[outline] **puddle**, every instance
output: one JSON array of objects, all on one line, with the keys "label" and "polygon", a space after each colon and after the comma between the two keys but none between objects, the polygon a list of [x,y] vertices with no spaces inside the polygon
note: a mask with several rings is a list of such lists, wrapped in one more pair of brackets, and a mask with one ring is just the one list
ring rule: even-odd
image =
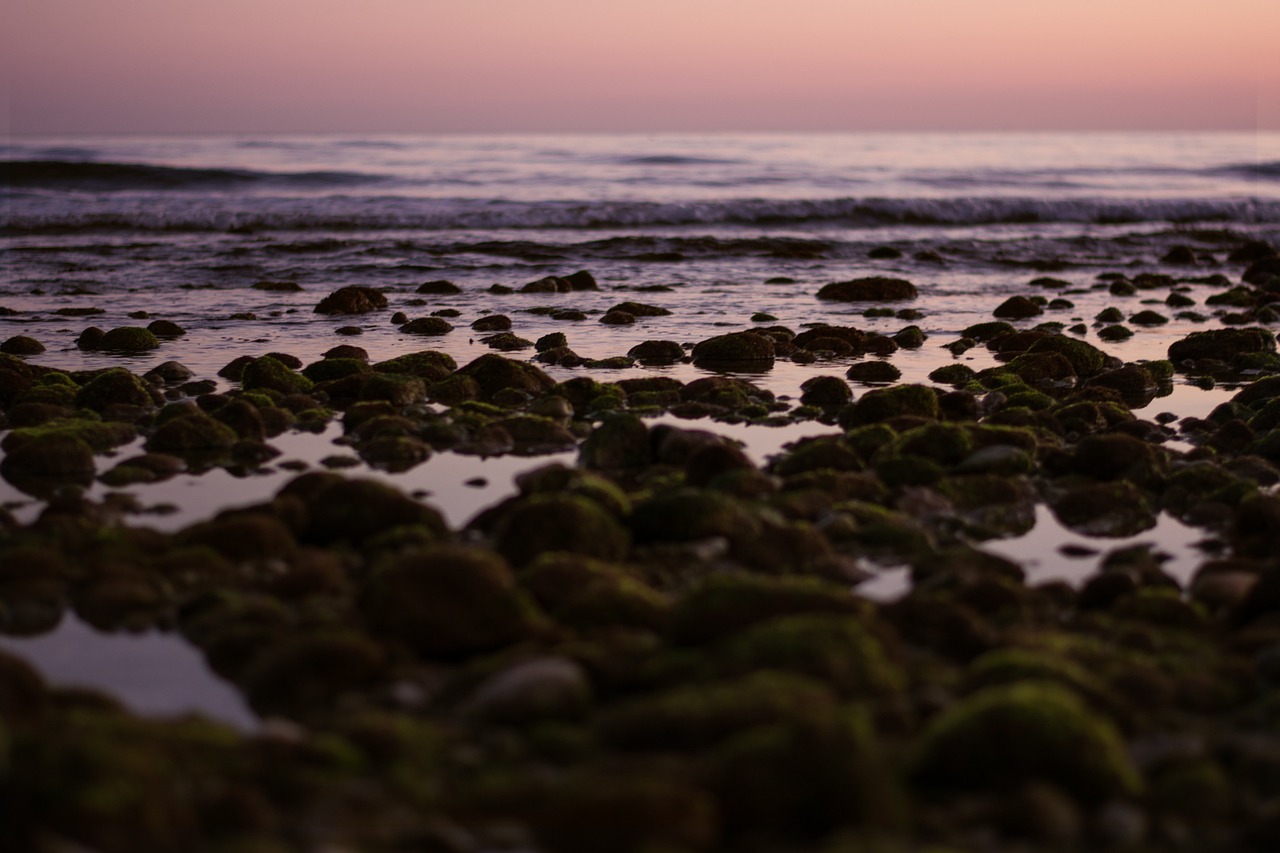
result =
[{"label": "puddle", "polygon": [[0,649],[24,659],[39,671],[51,686],[89,688],[107,694],[139,716],[168,717],[197,714],[246,732],[256,731],[262,725],[236,690],[211,672],[202,655],[179,635],[154,631],[137,634],[99,632],[67,613],[54,631],[30,638],[0,636]]},{"label": "puddle", "polygon": [[[1110,551],[1141,544],[1150,544],[1170,557],[1161,567],[1185,588],[1204,558],[1194,544],[1212,536],[1207,531],[1188,526],[1163,512],[1159,514],[1156,526],[1135,536],[1116,538],[1094,538],[1075,533],[1061,524],[1047,506],[1041,504],[1036,507],[1036,525],[1027,533],[1017,538],[989,540],[978,543],[976,547],[1019,563],[1025,569],[1027,584],[1062,580],[1076,587],[1097,571],[1100,561]],[[1061,550],[1066,545],[1097,552],[1078,557],[1065,555]]]}]

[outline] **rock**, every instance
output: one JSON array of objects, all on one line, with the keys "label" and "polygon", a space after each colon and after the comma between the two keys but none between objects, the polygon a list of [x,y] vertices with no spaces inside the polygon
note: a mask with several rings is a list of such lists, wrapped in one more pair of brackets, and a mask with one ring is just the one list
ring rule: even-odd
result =
[{"label": "rock", "polygon": [[697,645],[725,638],[755,625],[784,616],[815,613],[865,615],[867,610],[865,601],[855,597],[842,585],[810,577],[766,576],[742,573],[710,575],[693,583],[678,600],[672,612],[671,638],[680,644]]},{"label": "rock", "polygon": [[840,425],[846,429],[867,424],[871,424],[904,415],[936,419],[939,412],[937,394],[928,385],[908,384],[871,390],[841,411],[839,418]]},{"label": "rock", "polygon": [[928,338],[919,327],[914,325],[908,325],[890,337],[900,347],[907,349],[917,349],[923,345]]},{"label": "rock", "polygon": [[273,642],[253,657],[241,677],[245,693],[252,707],[261,715],[305,716],[316,707],[331,704],[345,692],[353,692],[376,682],[385,666],[386,653],[378,643],[353,631],[313,629],[305,632],[293,632]]},{"label": "rock", "polygon": [[138,377],[123,368],[113,368],[100,374],[90,381],[75,395],[75,406],[102,412],[115,405],[149,408],[154,408],[154,402],[149,389]]},{"label": "rock", "polygon": [[589,630],[607,627],[632,628],[657,632],[664,631],[668,620],[669,606],[667,598],[613,564],[563,552],[543,554],[520,573],[518,581],[558,623],[580,630]]},{"label": "rock", "polygon": [[912,774],[914,782],[923,788],[965,792],[975,789],[1007,792],[1033,781],[1050,781],[1083,802],[1096,803],[1140,792],[1142,782],[1125,753],[1124,742],[1109,720],[1089,711],[1076,695],[1061,686],[1033,682],[996,686],[977,691],[934,719],[925,730]]},{"label": "rock", "polygon": [[580,450],[580,464],[587,468],[599,471],[623,471],[641,469],[649,465],[652,459],[652,452],[648,429],[642,420],[635,415],[618,413],[606,416],[600,425],[596,427],[582,444]]},{"label": "rock", "polygon": [[684,358],[684,350],[678,342],[667,340],[648,340],[631,348],[627,354],[643,363],[652,364],[669,364],[677,362]]},{"label": "rock", "polygon": [[914,299],[919,295],[916,287],[908,281],[895,278],[875,276],[828,284],[817,292],[817,298],[825,300],[858,302],[865,301],[875,302],[909,300]]},{"label": "rock", "polygon": [[568,282],[572,291],[598,291],[599,287],[595,277],[588,270],[580,270],[564,277],[564,280]]},{"label": "rock", "polygon": [[0,461],[0,476],[25,492],[39,496],[47,495],[59,486],[72,484],[87,486],[92,483],[95,469],[93,448],[80,439],[69,435],[53,433],[33,436],[16,447],[9,447]]},{"label": "rock", "polygon": [[857,363],[851,366],[846,373],[846,377],[851,380],[868,384],[875,383],[886,384],[894,382],[901,377],[901,371],[887,361],[875,360]]},{"label": "rock", "polygon": [[844,380],[835,376],[820,375],[811,377],[803,382],[801,386],[801,403],[805,405],[812,405],[824,407],[838,407],[852,400],[852,391]]},{"label": "rock", "polygon": [[565,657],[545,656],[522,661],[502,669],[482,682],[460,707],[464,714],[487,722],[505,724],[520,724],[538,720],[579,718],[589,708],[592,698],[591,685],[581,665]]},{"label": "rock", "polygon": [[513,351],[535,347],[533,342],[515,335],[509,332],[501,332],[480,339],[489,347],[500,351]]},{"label": "rock", "polygon": [[314,313],[329,315],[339,315],[362,314],[385,309],[389,306],[385,295],[373,288],[361,286],[349,286],[340,288],[327,296],[314,308]]},{"label": "rock", "polygon": [[0,344],[0,352],[20,356],[41,354],[46,348],[38,341],[28,336],[18,335],[7,339]]},{"label": "rock", "polygon": [[239,440],[235,431],[228,426],[199,411],[165,420],[145,442],[144,447],[149,452],[182,455],[197,453],[229,450]]},{"label": "rock", "polygon": [[1050,352],[1060,354],[1069,361],[1076,375],[1086,377],[1097,373],[1103,369],[1107,354],[1088,343],[1061,335],[1051,335],[1034,341],[1026,352],[1033,354]]},{"label": "rock", "polygon": [[414,291],[419,294],[436,295],[453,295],[461,293],[462,289],[452,282],[445,280],[434,280],[423,283]]},{"label": "rock", "polygon": [[266,355],[252,361],[243,367],[240,380],[242,388],[247,391],[254,390],[271,390],[283,394],[306,393],[314,386],[310,379],[289,369],[285,364],[270,355]]},{"label": "rock", "polygon": [[621,312],[629,314],[635,317],[643,317],[666,316],[672,313],[670,310],[660,307],[631,301],[627,301],[616,305],[609,309],[610,312]]},{"label": "rock", "polygon": [[145,328],[158,338],[177,338],[185,335],[186,331],[179,325],[171,321],[163,320],[154,320]]},{"label": "rock", "polygon": [[752,331],[742,331],[716,336],[702,341],[695,345],[692,351],[692,356],[695,364],[725,363],[730,364],[757,364],[763,366],[772,366],[775,356],[775,347],[772,339]]},{"label": "rock", "polygon": [[1180,368],[1185,362],[1205,359],[1232,360],[1238,356],[1253,353],[1272,353],[1276,351],[1275,337],[1267,330],[1255,327],[1212,330],[1192,333],[1170,345],[1168,351],[1168,359]]},{"label": "rock", "polygon": [[306,524],[300,539],[304,543],[322,545],[345,542],[357,547],[368,542],[384,532],[400,527],[417,529],[430,540],[440,540],[448,536],[448,528],[438,511],[407,496],[394,487],[369,479],[349,479],[327,474],[304,474],[289,483],[281,490],[280,495],[296,495],[302,498],[307,508]]},{"label": "rock", "polygon": [[481,332],[492,332],[507,331],[511,329],[512,323],[508,316],[500,314],[489,315],[483,316],[472,322],[471,327],[473,330]]},{"label": "rock", "polygon": [[401,374],[418,377],[428,382],[442,381],[458,369],[454,359],[446,353],[430,350],[425,350],[399,356],[373,365],[374,371],[380,373]]},{"label": "rock", "polygon": [[425,317],[412,320],[400,326],[399,331],[405,334],[436,336],[446,334],[452,331],[454,327],[445,320],[439,317]]},{"label": "rock", "polygon": [[539,494],[520,499],[506,511],[495,533],[495,548],[514,565],[523,566],[544,553],[561,551],[606,560],[620,559],[625,555],[628,544],[627,532],[608,512],[587,499],[573,495]]},{"label": "rock", "polygon": [[167,385],[179,384],[191,380],[194,375],[192,370],[179,362],[170,360],[165,362],[150,369],[143,375],[146,380]]},{"label": "rock", "polygon": [[642,502],[634,508],[630,521],[633,537],[638,544],[658,542],[690,542],[716,537],[746,541],[758,533],[760,524],[747,505],[725,494],[707,490],[681,489]]},{"label": "rock", "polygon": [[481,399],[491,402],[495,396],[505,391],[513,391],[532,399],[551,390],[556,384],[555,380],[534,365],[508,359],[495,354],[485,354],[456,371],[456,376],[473,379],[479,388]]},{"label": "rock", "polygon": [[302,286],[296,282],[292,281],[284,281],[262,280],[252,285],[252,289],[271,292],[303,292]]},{"label": "rock", "polygon": [[1006,319],[1024,319],[1042,314],[1044,309],[1028,298],[1020,295],[1015,295],[1008,298],[992,312],[996,317]]},{"label": "rock", "polygon": [[301,372],[303,376],[315,383],[327,382],[352,376],[371,373],[373,369],[366,361],[352,358],[326,358],[306,366]]},{"label": "rock", "polygon": [[129,353],[137,353],[144,352],[158,348],[160,343],[156,336],[146,329],[138,327],[118,327],[105,333],[93,348],[110,352]]},{"label": "rock", "polygon": [[1130,364],[1111,370],[1105,371],[1094,376],[1085,383],[1089,387],[1109,388],[1118,392],[1126,404],[1132,408],[1142,408],[1153,400],[1158,392],[1159,385],[1152,373],[1142,365]]},{"label": "rock", "polygon": [[100,349],[102,341],[105,336],[105,332],[100,328],[91,326],[83,330],[76,340],[76,344],[77,348],[85,351],[96,351]]},{"label": "rock", "polygon": [[1175,245],[1168,250],[1161,258],[1161,263],[1176,265],[1194,265],[1197,261],[1195,253],[1191,247],[1184,245]]},{"label": "rock", "polygon": [[547,623],[532,601],[518,588],[506,563],[492,552],[459,546],[442,546],[406,553],[374,572],[364,585],[359,606],[372,630],[406,643],[420,654],[435,658],[452,659],[492,651],[543,632]]},{"label": "rock", "polygon": [[1065,526],[1082,535],[1109,537],[1122,537],[1135,535],[1156,525],[1156,519],[1143,492],[1127,480],[1076,487],[1052,502],[1050,506],[1058,520]]},{"label": "rock", "polygon": [[1272,277],[1280,277],[1280,257],[1273,256],[1259,259],[1250,264],[1242,275],[1242,280],[1247,283],[1261,286],[1266,284]]},{"label": "rock", "polygon": [[[630,325],[636,322],[635,316],[627,312],[614,310],[616,311],[610,311],[601,316],[598,322],[608,325]],[[584,319],[585,317],[575,319]]]},{"label": "rock", "polygon": [[740,732],[757,727],[781,724],[804,717],[808,713],[835,710],[837,699],[827,687],[812,679],[787,673],[761,672],[740,678],[677,688],[626,700],[607,707],[599,716],[598,729],[601,739],[612,747],[628,750],[696,750],[708,748]]},{"label": "rock", "polygon": [[569,282],[562,278],[554,276],[549,276],[523,285],[519,290],[523,293],[560,293],[573,291],[573,287]]}]

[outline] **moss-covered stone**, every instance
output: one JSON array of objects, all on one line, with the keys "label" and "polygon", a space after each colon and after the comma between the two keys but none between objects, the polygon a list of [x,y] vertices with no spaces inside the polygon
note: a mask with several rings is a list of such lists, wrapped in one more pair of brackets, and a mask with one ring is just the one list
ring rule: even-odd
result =
[{"label": "moss-covered stone", "polygon": [[609,512],[580,496],[557,494],[535,494],[519,501],[504,514],[495,535],[495,548],[516,566],[525,565],[544,553],[563,551],[606,560],[615,560],[624,556],[628,544],[626,531]]},{"label": "moss-covered stone", "polygon": [[979,690],[933,720],[923,734],[913,770],[913,780],[925,789],[960,792],[976,789],[1008,791],[1034,781],[1046,781],[1057,785],[1080,800],[1092,803],[1140,792],[1141,780],[1125,753],[1123,741],[1109,720],[1088,710],[1081,700],[1064,688],[1050,683],[1018,683]]},{"label": "moss-covered stone", "polygon": [[118,327],[106,332],[95,348],[105,351],[123,353],[138,353],[150,351],[159,347],[160,343],[156,336],[146,329],[139,327]]},{"label": "moss-covered stone", "polygon": [[811,613],[866,615],[868,611],[866,603],[838,584],[814,578],[769,576],[744,573],[711,575],[693,584],[678,600],[672,613],[671,636],[678,643],[699,644],[726,637],[759,623],[783,616]]},{"label": "moss-covered stone", "polygon": [[232,428],[199,411],[163,421],[147,440],[144,446],[148,452],[182,455],[211,451],[229,450],[239,438]]},{"label": "moss-covered stone", "polygon": [[303,500],[307,511],[301,541],[311,544],[325,545],[345,542],[358,546],[393,528],[400,527],[419,527],[429,539],[440,540],[448,536],[448,528],[438,511],[407,496],[392,486],[369,479],[348,479],[332,474],[310,473],[297,477],[281,490],[280,496],[295,495]]},{"label": "moss-covered stone", "polygon": [[636,543],[670,542],[688,542],[718,536],[732,539],[752,536],[759,530],[758,521],[745,505],[728,495],[708,490],[683,489],[656,497],[635,506],[630,522]]},{"label": "moss-covered stone", "polygon": [[622,471],[643,468],[652,461],[652,452],[648,429],[640,418],[633,415],[619,413],[607,416],[591,433],[580,447],[580,463],[588,468],[604,471]]},{"label": "moss-covered stone", "polygon": [[362,286],[347,286],[334,291],[320,301],[314,309],[314,313],[329,315],[340,315],[359,314],[386,309],[388,305],[385,295],[373,288]]},{"label": "moss-covered stone", "polygon": [[430,350],[425,350],[406,354],[373,364],[373,369],[378,372],[415,376],[430,382],[441,381],[458,368],[453,358],[446,353]]},{"label": "moss-covered stone", "polygon": [[306,393],[312,389],[313,383],[306,377],[293,371],[283,363],[272,356],[267,355],[256,359],[243,368],[240,380],[243,390],[269,390],[283,394]]},{"label": "moss-covered stone", "polygon": [[521,587],[531,593],[539,605],[559,623],[578,629],[625,627],[662,631],[667,625],[670,607],[668,598],[613,564],[562,551],[541,554],[517,575]]},{"label": "moss-covered stone", "polygon": [[1156,518],[1144,493],[1132,483],[1120,481],[1077,487],[1051,502],[1050,506],[1060,522],[1074,531],[1087,535],[1111,537],[1131,536],[1156,526]]},{"label": "moss-covered stone", "polygon": [[1275,337],[1268,331],[1261,328],[1233,328],[1191,333],[1182,339],[1171,344],[1168,351],[1168,359],[1180,368],[1184,362],[1211,359],[1229,361],[1239,356],[1252,353],[1273,353],[1276,349]]},{"label": "moss-covered stone", "polygon": [[42,495],[60,485],[69,484],[89,485],[93,479],[95,469],[93,449],[85,442],[75,436],[53,432],[36,435],[7,451],[0,463],[0,476],[17,487],[32,494]]},{"label": "moss-covered stone", "polygon": [[0,353],[4,353],[18,356],[35,355],[42,353],[46,348],[37,340],[28,336],[17,335],[0,342]]},{"label": "moss-covered stone", "polygon": [[1062,335],[1052,335],[1033,342],[1027,352],[1032,353],[1052,352],[1063,356],[1069,361],[1076,375],[1085,377],[1098,373],[1105,366],[1106,354],[1097,348],[1084,341]]},{"label": "moss-covered stone", "polygon": [[851,380],[862,383],[871,384],[885,384],[894,382],[901,378],[901,371],[889,362],[880,360],[871,360],[854,364],[846,371],[846,377]]},{"label": "moss-covered stone", "polygon": [[937,394],[928,386],[916,384],[907,384],[888,388],[876,389],[868,392],[853,403],[841,410],[839,417],[840,425],[846,429],[879,422],[902,416],[912,416],[936,419],[939,412]]},{"label": "moss-covered stone", "polygon": [[702,341],[695,345],[691,353],[695,363],[748,363],[766,365],[771,365],[775,357],[775,345],[771,338],[753,331],[743,331],[716,336]]},{"label": "moss-covered stone", "polygon": [[835,711],[837,700],[833,693],[821,683],[806,677],[778,672],[761,672],[736,679],[679,688],[619,703],[605,709],[597,720],[597,728],[603,740],[613,746],[633,750],[681,750],[707,748],[739,732],[759,726],[777,725],[807,715]]},{"label": "moss-covered stone", "polygon": [[540,633],[546,626],[545,617],[518,587],[506,563],[497,555],[478,549],[455,546],[445,546],[403,555],[374,572],[364,585],[360,606],[372,630],[401,640],[426,656],[449,658],[493,650]]},{"label": "moss-covered stone", "polygon": [[536,397],[554,388],[556,384],[555,380],[534,365],[516,361],[494,354],[487,354],[476,359],[458,370],[455,375],[472,379],[480,389],[480,398],[491,403],[495,396],[504,391],[513,391],[530,398]]}]

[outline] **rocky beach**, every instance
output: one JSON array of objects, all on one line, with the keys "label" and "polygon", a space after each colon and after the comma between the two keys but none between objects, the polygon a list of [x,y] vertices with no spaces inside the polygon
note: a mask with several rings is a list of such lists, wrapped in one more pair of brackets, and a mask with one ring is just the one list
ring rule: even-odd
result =
[{"label": "rocky beach", "polygon": [[[46,851],[779,851],[1273,850],[1280,841],[1280,352],[1280,185],[1267,138],[1191,137],[933,139],[922,136],[861,138],[39,141],[5,151],[0,370],[0,848]],[[116,656],[125,639],[186,654],[170,670]],[[160,693],[189,703],[160,712],[130,686],[153,666]],[[63,677],[57,660],[78,660],[85,674]]]}]

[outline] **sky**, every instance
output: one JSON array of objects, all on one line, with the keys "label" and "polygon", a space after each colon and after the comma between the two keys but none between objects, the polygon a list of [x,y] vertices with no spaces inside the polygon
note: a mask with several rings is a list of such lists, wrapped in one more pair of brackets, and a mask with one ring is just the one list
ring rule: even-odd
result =
[{"label": "sky", "polygon": [[0,131],[8,133],[529,132],[933,130],[1280,130],[1280,0],[762,0],[218,0],[4,0],[0,38]]}]

